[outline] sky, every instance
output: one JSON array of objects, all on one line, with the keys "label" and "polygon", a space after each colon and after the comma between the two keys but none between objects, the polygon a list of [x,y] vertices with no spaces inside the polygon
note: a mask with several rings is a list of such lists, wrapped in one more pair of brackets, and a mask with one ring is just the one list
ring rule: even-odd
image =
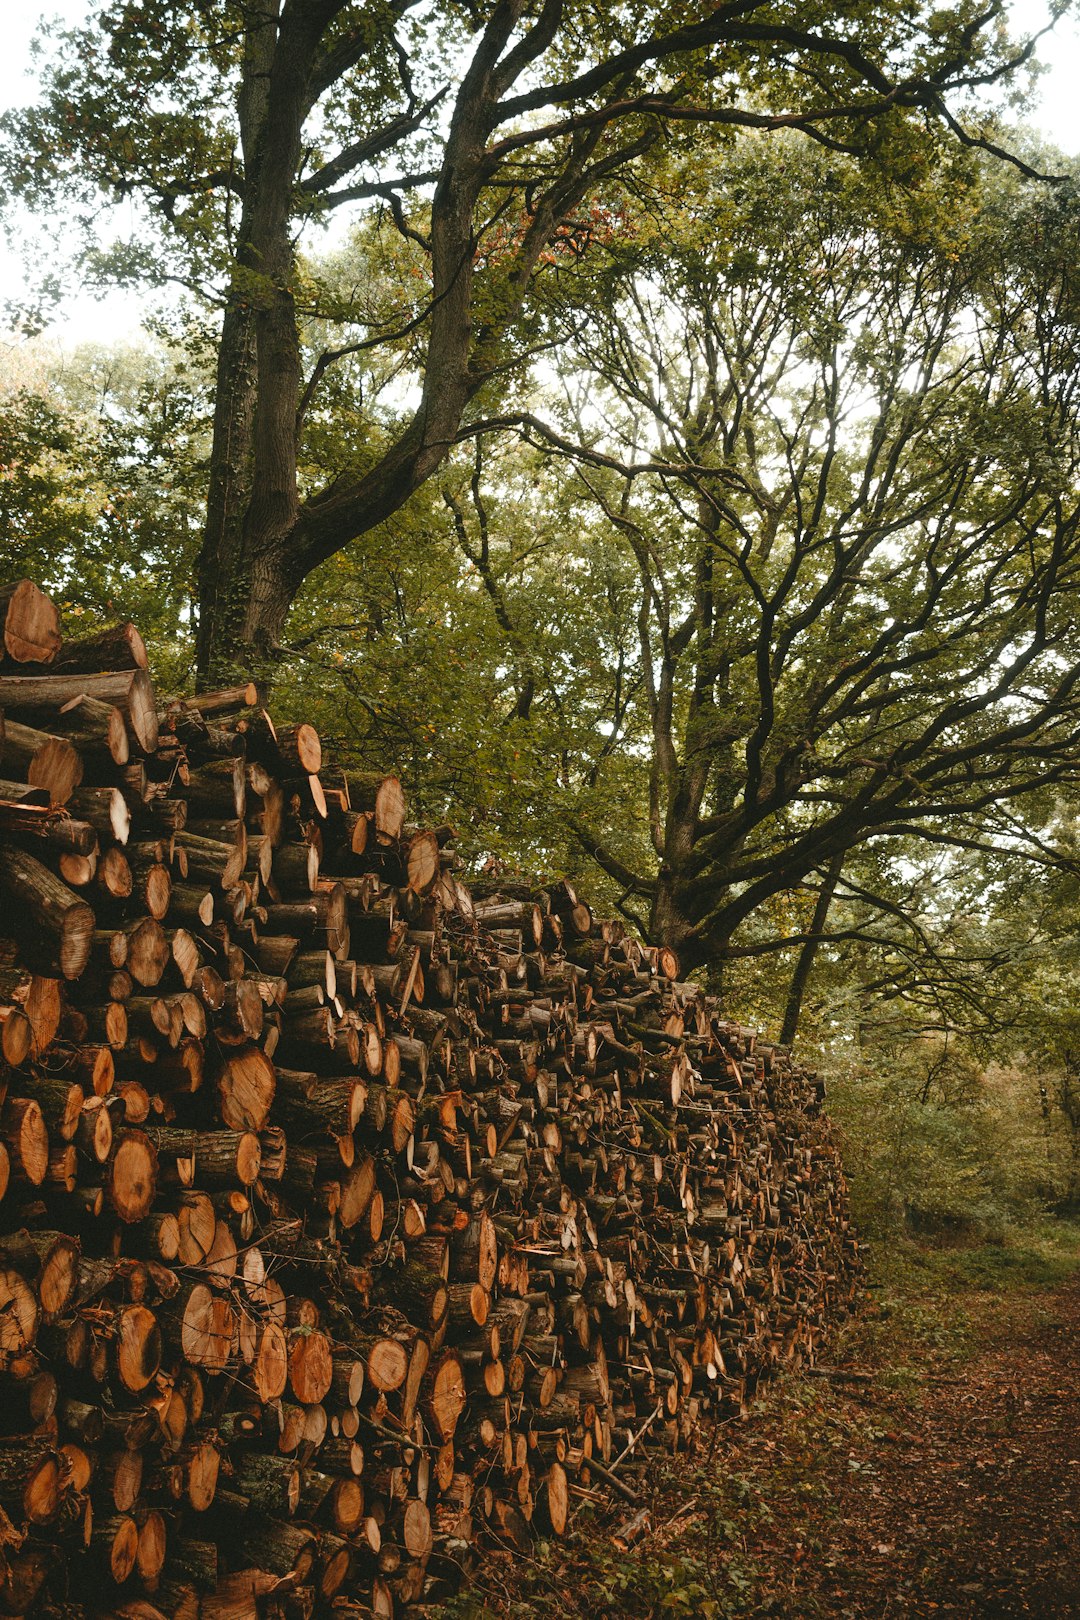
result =
[{"label": "sky", "polygon": [[[1068,155],[1080,155],[1080,21],[1068,18],[1058,24],[1053,34],[1044,41],[1039,54],[1047,69],[1038,86],[1038,103],[1029,120]],[[53,0],[45,6],[29,0],[2,0],[4,16],[4,43],[0,58],[0,110],[28,103],[34,96],[34,65],[30,46],[39,24],[44,18],[60,18],[64,23],[78,24],[89,11],[88,0]],[[51,335],[66,349],[84,341],[115,342],[138,338],[144,304],[138,293],[115,291],[100,299],[74,290],[65,297]],[[18,296],[26,278],[19,251],[7,247],[0,235],[0,302]],[[1047,13],[1046,0],[1015,0],[1010,9],[1014,33],[1020,35],[1043,26]]]}]

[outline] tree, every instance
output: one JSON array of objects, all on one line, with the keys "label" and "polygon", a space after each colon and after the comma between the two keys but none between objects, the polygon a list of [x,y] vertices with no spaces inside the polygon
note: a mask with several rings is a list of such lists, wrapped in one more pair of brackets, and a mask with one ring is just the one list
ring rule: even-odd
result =
[{"label": "tree", "polygon": [[[81,198],[92,226],[103,198],[140,200],[143,240],[97,262],[99,272],[178,282],[221,309],[206,520],[198,566],[198,659],[204,677],[269,654],[278,644],[292,600],[312,570],[393,514],[442,463],[483,395],[495,393],[528,350],[532,291],[550,265],[618,226],[607,199],[667,130],[798,127],[834,148],[885,151],[900,167],[917,162],[919,120],[930,114],[973,143],[948,101],[1013,74],[1031,48],[1012,49],[1002,33],[1003,4],[911,11],[905,0],[872,0],[831,10],[730,0],[704,8],[646,5],[612,11],[559,0],[500,0],[422,8],[407,0],[203,0],[164,7],[146,0],[101,0],[89,25],[60,35],[39,106],[5,116],[3,166],[10,196],[48,210]],[[348,479],[306,487],[297,450],[302,424],[335,360],[413,336],[422,352],[394,413],[371,419],[353,401],[349,428],[358,451]],[[346,307],[323,304],[297,250],[300,233],[343,208],[379,208],[415,256],[417,276],[407,297],[362,285]],[[339,334],[303,376],[300,323],[319,314],[333,319]]]},{"label": "tree", "polygon": [[1044,858],[1038,827],[1050,789],[1075,783],[1080,769],[1080,333],[1076,273],[1079,216],[1071,194],[1011,184],[999,170],[961,170],[907,195],[872,184],[858,167],[791,142],[744,145],[720,176],[678,168],[664,216],[558,279],[548,316],[558,330],[566,388],[517,422],[530,441],[570,468],[591,511],[580,532],[619,538],[638,571],[636,680],[643,692],[649,763],[647,828],[604,826],[574,803],[564,806],[570,824],[652,938],[678,947],[688,966],[798,946],[811,930],[754,939],[752,922],[775,897],[795,893],[853,850],[911,837],[930,844]]},{"label": "tree", "polygon": [[[509,443],[484,445],[480,517],[474,505],[475,457],[452,462],[361,548],[346,549],[306,584],[290,619],[290,659],[280,673],[274,700],[283,713],[313,720],[331,741],[335,757],[401,773],[418,819],[455,824],[460,852],[477,869],[495,859],[527,873],[566,872],[582,862],[557,808],[566,796],[588,797],[590,779],[617,793],[620,815],[631,815],[641,787],[639,759],[619,754],[622,732],[611,733],[610,720],[633,694],[618,678],[634,657],[635,574],[619,543],[581,545],[581,510],[575,492],[543,474],[540,456]],[[465,523],[467,555],[459,541],[458,519]]]}]

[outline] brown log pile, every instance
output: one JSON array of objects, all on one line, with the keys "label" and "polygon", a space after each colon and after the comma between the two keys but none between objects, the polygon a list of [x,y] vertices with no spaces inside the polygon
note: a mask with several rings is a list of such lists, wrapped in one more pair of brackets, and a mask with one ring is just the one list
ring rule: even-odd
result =
[{"label": "brown log pile", "polygon": [[633,1503],[648,1447],[690,1447],[715,1415],[738,1414],[760,1379],[779,1363],[812,1359],[827,1323],[852,1302],[858,1267],[843,1175],[812,1074],[720,1013],[666,950],[645,947],[559,882],[544,891],[461,880],[449,830],[411,828],[398,781],[334,768],[311,725],[272,723],[254,686],[159,703],[134,626],[63,645],[53,604],[26,580],[0,590],[0,708],[12,743],[0,760],[0,1615],[220,1617],[395,1614],[452,1588],[485,1535],[525,1549],[536,1532],[562,1534],[574,1491],[592,1489]]}]

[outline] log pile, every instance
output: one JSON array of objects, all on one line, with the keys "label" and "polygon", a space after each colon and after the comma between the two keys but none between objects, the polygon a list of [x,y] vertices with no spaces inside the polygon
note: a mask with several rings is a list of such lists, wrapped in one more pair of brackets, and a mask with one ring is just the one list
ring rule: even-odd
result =
[{"label": "log pile", "polygon": [[858,1268],[842,1173],[813,1078],[680,980],[677,959],[596,918],[566,882],[542,891],[461,881],[448,829],[411,829],[397,779],[334,770],[309,724],[273,725],[252,686],[159,705],[133,626],[67,644],[48,598],[23,580],[1,592],[0,919],[0,1612],[9,1615],[253,1616],[390,1615],[447,1590],[484,1536],[525,1548],[535,1531],[562,1533],[573,1492],[591,1487],[632,1501],[648,1446],[689,1447],[711,1417],[739,1412],[759,1380],[780,1362],[812,1358],[827,1321],[851,1303]]}]

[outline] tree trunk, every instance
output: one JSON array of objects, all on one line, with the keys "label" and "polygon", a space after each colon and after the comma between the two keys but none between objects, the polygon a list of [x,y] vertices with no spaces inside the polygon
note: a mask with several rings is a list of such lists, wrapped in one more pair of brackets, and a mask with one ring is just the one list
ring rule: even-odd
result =
[{"label": "tree trunk", "polygon": [[[198,568],[200,610],[197,641],[197,664],[201,686],[223,684],[239,663],[249,666],[283,622],[289,598],[279,605],[282,488],[288,488],[289,524],[295,517],[296,408],[299,390],[299,342],[290,287],[293,259],[288,216],[303,117],[303,104],[314,43],[292,38],[299,30],[279,22],[280,0],[257,0],[246,34],[239,108],[245,182],[233,277],[223,320],[219,353],[207,517]],[[280,422],[288,415],[288,432],[283,441]]]},{"label": "tree trunk", "polygon": [[454,443],[465,406],[483,380],[483,370],[472,366],[473,213],[486,175],[483,160],[496,66],[522,8],[519,0],[500,8],[486,29],[458,98],[432,211],[432,303],[423,394],[418,410],[395,443],[357,484],[327,490],[301,508],[296,478],[301,380],[300,347],[292,289],[295,185],[315,57],[333,6],[306,11],[271,0],[257,0],[247,34],[240,104],[244,168],[244,194],[233,281],[223,326],[212,452],[213,479],[198,573],[200,602],[196,666],[201,687],[225,684],[238,672],[269,674],[290,607],[305,579],[320,563],[394,513],[443,461]]},{"label": "tree trunk", "polygon": [[652,944],[671,947],[677,954],[684,974],[704,964],[709,954],[694,933],[694,921],[688,914],[681,882],[668,863],[664,862],[660,869],[650,915],[648,938]]},{"label": "tree trunk", "polygon": [[197,663],[203,683],[212,684],[211,672],[219,661],[219,649],[235,639],[235,628],[242,620],[245,604],[239,594],[242,580],[228,564],[228,559],[239,556],[242,526],[251,484],[251,452],[255,399],[254,320],[238,289],[233,288],[224,314],[218,358],[207,512],[198,566],[199,618],[196,643]]}]

